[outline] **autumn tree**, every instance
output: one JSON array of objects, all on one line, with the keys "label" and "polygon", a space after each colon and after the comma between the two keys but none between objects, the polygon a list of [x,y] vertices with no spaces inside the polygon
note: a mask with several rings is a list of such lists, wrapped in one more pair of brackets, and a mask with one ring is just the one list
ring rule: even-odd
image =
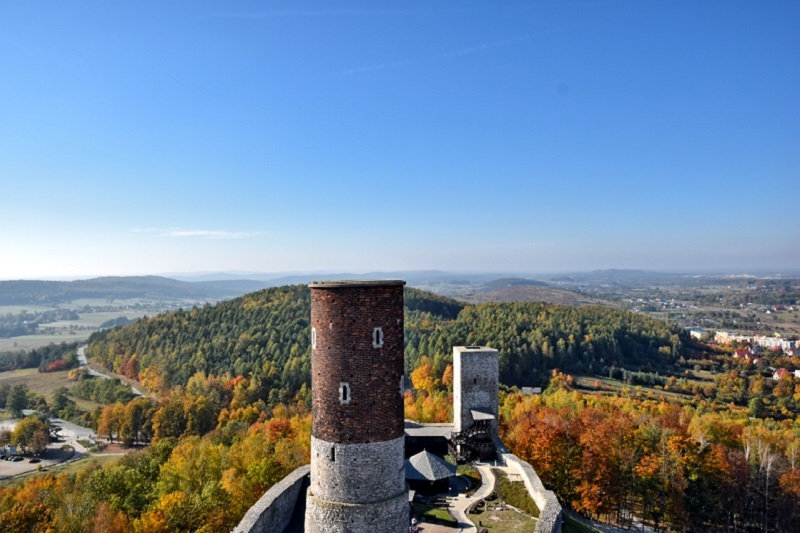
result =
[{"label": "autumn tree", "polygon": [[105,407],[102,412],[98,421],[97,430],[98,434],[105,436],[110,442],[114,442],[114,437],[120,435],[120,431],[123,424],[125,412],[125,406],[119,402]]},{"label": "autumn tree", "polygon": [[12,434],[11,440],[14,445],[22,449],[23,451],[35,454],[41,454],[46,448],[49,442],[49,431],[47,425],[39,419],[35,417],[27,417],[17,423]]}]

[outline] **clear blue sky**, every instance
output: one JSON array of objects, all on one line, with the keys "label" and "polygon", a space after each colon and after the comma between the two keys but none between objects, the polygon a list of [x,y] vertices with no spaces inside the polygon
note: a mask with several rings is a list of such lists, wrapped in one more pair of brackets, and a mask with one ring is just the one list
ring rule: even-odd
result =
[{"label": "clear blue sky", "polygon": [[230,270],[271,271],[442,269],[480,271],[548,271],[604,268],[711,269],[800,268],[800,2],[633,1],[218,1],[159,2],[0,2],[0,279]]}]

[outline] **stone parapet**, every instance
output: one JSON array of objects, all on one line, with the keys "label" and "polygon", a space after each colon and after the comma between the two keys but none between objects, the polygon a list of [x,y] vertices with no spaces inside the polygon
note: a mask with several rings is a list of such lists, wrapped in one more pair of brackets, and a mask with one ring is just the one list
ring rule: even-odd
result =
[{"label": "stone parapet", "polygon": [[562,521],[562,508],[556,496],[552,491],[545,488],[539,477],[531,465],[510,452],[500,441],[496,440],[498,451],[498,461],[515,470],[521,477],[531,497],[541,513],[535,529],[535,533],[560,533]]},{"label": "stone parapet", "polygon": [[308,486],[309,480],[310,466],[306,465],[297,469],[272,487],[251,507],[241,521],[233,531],[233,533],[282,533],[289,524],[303,489]]}]

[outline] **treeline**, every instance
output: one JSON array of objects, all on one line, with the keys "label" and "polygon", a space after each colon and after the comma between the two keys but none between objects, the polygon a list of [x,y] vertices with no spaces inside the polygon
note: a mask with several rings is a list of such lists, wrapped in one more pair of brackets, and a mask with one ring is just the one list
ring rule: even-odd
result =
[{"label": "treeline", "polygon": [[111,404],[119,402],[126,403],[135,397],[129,385],[122,383],[119,378],[106,379],[94,377],[85,373],[76,385],[68,391],[73,396],[103,404]]},{"label": "treeline", "polygon": [[[649,317],[604,307],[569,307],[532,303],[515,303],[468,305],[418,290],[406,288],[406,369],[408,376],[417,367],[420,356],[429,355],[438,376],[452,360],[452,346],[470,344],[493,346],[500,351],[501,382],[513,385],[545,385],[551,369],[560,368],[576,372],[601,373],[611,366],[651,369],[665,368],[686,353],[684,332],[679,328]],[[88,354],[112,371],[143,381],[149,388],[166,390],[173,385],[185,385],[190,376],[198,372],[220,376],[247,376],[258,382],[272,397],[267,404],[274,406],[310,384],[309,291],[306,286],[285,286],[261,291],[215,305],[166,313],[119,328],[92,334]]]},{"label": "treeline", "polygon": [[[204,436],[156,439],[151,446],[125,456],[115,465],[103,468],[94,466],[75,474],[33,476],[20,486],[0,487],[0,521],[3,531],[42,531],[65,532],[102,531],[108,533],[198,532],[209,533],[231,531],[264,491],[297,467],[309,462],[311,418],[306,408],[281,406],[271,413],[262,414],[252,425],[231,420],[220,429]],[[122,410],[144,414],[150,408],[148,400],[136,399]]]},{"label": "treeline", "polygon": [[737,408],[713,411],[703,404],[691,407],[638,397],[607,397],[570,392],[568,376],[556,372],[548,391],[542,396],[524,396],[519,393],[508,393],[501,401],[501,434],[505,443],[519,456],[532,464],[546,485],[554,490],[562,504],[588,516],[630,528],[634,517],[640,517],[657,530],[795,532],[800,514],[800,426],[798,421],[749,420],[747,409]]},{"label": "treeline", "polygon": [[112,371],[139,380],[152,390],[167,390],[174,385],[185,385],[191,376],[198,372],[220,376],[248,375],[259,381],[278,398],[297,392],[303,384],[310,381],[310,347],[309,332],[310,300],[308,287],[303,286],[288,286],[260,291],[214,305],[166,313],[137,321],[129,325],[92,334],[87,354]]},{"label": "treeline", "polygon": [[404,304],[406,309],[411,312],[429,313],[447,320],[455,319],[466,305],[465,303],[432,293],[408,287],[404,288]]},{"label": "treeline", "polygon": [[651,370],[671,367],[687,350],[685,333],[677,326],[645,316],[607,307],[569,307],[538,303],[493,303],[465,307],[455,320],[416,311],[408,311],[406,318],[406,369],[409,374],[417,367],[419,358],[424,355],[431,356],[436,374],[442,375],[445,367],[452,362],[452,345],[487,345],[499,350],[500,379],[504,384],[524,386],[546,384],[551,369],[558,368],[580,373],[599,374],[612,366]]},{"label": "treeline", "polygon": [[51,323],[60,320],[78,320],[79,316],[77,312],[73,310],[63,309],[57,309],[31,313],[24,310],[17,314],[12,314],[0,315],[0,338],[6,338],[25,335],[29,335],[37,333],[38,327],[41,324]]},{"label": "treeline", "polygon": [[42,371],[49,371],[62,370],[75,367],[78,363],[77,356],[78,342],[69,343],[63,342],[58,344],[52,343],[47,346],[27,351],[23,350],[16,351],[0,352],[0,372],[24,368],[38,368]]}]

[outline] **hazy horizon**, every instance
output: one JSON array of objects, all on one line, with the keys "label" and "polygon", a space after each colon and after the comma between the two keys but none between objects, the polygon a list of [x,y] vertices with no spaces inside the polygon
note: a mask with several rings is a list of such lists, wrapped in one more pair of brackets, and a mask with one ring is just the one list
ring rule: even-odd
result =
[{"label": "hazy horizon", "polygon": [[305,270],[277,272],[208,271],[160,272],[129,274],[83,274],[85,275],[8,278],[0,278],[0,281],[73,281],[109,277],[144,277],[151,276],[162,277],[184,281],[223,281],[227,280],[248,281],[259,281],[276,280],[286,277],[295,277],[318,276],[323,280],[325,275],[338,276],[351,274],[355,276],[363,275],[367,277],[381,274],[396,275],[401,274],[418,275],[439,273],[443,275],[484,276],[532,278],[533,279],[564,275],[577,275],[604,272],[638,272],[650,274],[718,277],[729,277],[733,278],[750,276],[759,277],[783,276],[790,277],[800,276],[800,268],[786,269],[763,269],[741,270],[719,269],[697,270],[658,270],[610,268],[604,269],[562,270],[551,271],[453,270],[447,269],[403,270],[354,270],[350,271],[330,270]]},{"label": "hazy horizon", "polygon": [[91,0],[77,4],[4,3],[0,12],[0,101],[4,102],[0,133],[0,279],[42,279],[189,272],[349,272],[427,270],[498,272],[565,272],[615,268],[655,271],[797,271],[800,267],[800,228],[795,211],[800,192],[800,31],[800,4],[696,1],[500,2],[477,4],[461,1],[305,1],[235,4],[212,0],[116,4]]}]

